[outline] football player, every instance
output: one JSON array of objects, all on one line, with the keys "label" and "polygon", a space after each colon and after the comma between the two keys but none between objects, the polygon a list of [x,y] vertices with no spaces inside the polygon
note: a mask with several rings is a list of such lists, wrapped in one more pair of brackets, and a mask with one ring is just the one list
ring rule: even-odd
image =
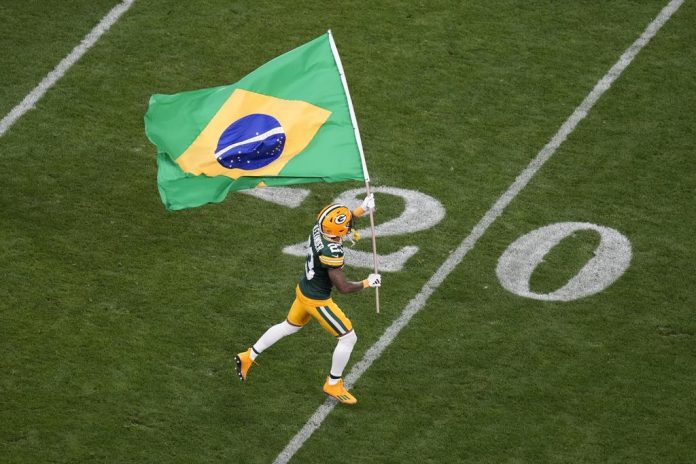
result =
[{"label": "football player", "polygon": [[296,333],[314,317],[327,332],[337,338],[337,344],[332,356],[331,368],[323,389],[326,394],[345,404],[354,404],[358,401],[344,386],[342,378],[343,371],[348,362],[357,338],[350,320],[333,300],[331,294],[334,287],[342,294],[357,292],[369,287],[380,287],[382,277],[378,274],[371,274],[364,280],[359,282],[349,281],[343,272],[344,260],[343,240],[353,232],[354,218],[363,216],[375,208],[374,196],[370,194],[364,200],[361,205],[352,211],[347,206],[340,204],[331,204],[322,209],[319,213],[308,240],[304,275],[295,289],[296,297],[289,311],[286,320],[269,328],[248,350],[235,356],[235,364],[238,375],[242,381],[246,380],[250,368],[257,356],[284,337]]}]

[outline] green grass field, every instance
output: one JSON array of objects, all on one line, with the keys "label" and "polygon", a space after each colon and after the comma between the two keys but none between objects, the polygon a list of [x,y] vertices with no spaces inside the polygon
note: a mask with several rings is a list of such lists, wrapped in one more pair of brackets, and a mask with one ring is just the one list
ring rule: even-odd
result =
[{"label": "green grass field", "polygon": [[[446,218],[429,230],[377,239],[381,254],[412,244],[420,248],[400,272],[384,273],[381,314],[375,314],[372,291],[335,298],[354,323],[359,339],[347,372],[375,342],[662,8],[668,0],[349,2],[138,1],[44,97],[0,139],[0,458],[1,463],[271,463],[325,399],[321,390],[335,342],[315,322],[264,353],[244,385],[235,376],[232,357],[287,314],[304,261],[281,250],[305,239],[318,209],[358,183],[303,185],[312,192],[296,210],[234,192],[221,204],[171,213],[162,208],[156,188],[155,149],[144,136],[143,117],[150,96],[233,83],[265,62],[332,29],[347,74],[373,184],[423,192],[443,203]],[[609,89],[570,136],[351,390],[360,401],[355,408],[338,406],[291,460],[298,463],[687,463],[696,462],[696,274],[694,241],[696,185],[696,3],[687,0]],[[588,222],[617,230],[631,242],[631,264],[615,283],[590,296],[569,301],[541,301],[506,291],[495,272],[500,257],[516,239],[540,227],[563,222]],[[0,117],[5,117],[118,1],[5,1],[0,6]],[[594,256],[601,236],[582,230],[560,242],[530,276],[530,291],[546,295],[563,286]],[[377,223],[400,216],[404,204],[399,197],[378,193]],[[362,280],[369,270],[350,267],[348,277]]]}]

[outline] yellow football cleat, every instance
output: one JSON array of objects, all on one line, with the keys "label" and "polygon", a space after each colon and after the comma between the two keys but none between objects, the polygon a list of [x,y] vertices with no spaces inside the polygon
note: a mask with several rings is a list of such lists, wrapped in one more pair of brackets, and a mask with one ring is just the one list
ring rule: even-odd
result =
[{"label": "yellow football cleat", "polygon": [[245,352],[240,353],[235,356],[235,368],[237,373],[242,381],[246,381],[248,371],[252,364],[258,364],[251,359],[251,354],[252,348],[250,348]]},{"label": "yellow football cleat", "polygon": [[352,405],[357,403],[357,399],[349,392],[345,389],[342,378],[339,382],[331,386],[329,383],[329,378],[328,377],[323,387],[324,393],[336,399],[343,404],[347,404]]}]

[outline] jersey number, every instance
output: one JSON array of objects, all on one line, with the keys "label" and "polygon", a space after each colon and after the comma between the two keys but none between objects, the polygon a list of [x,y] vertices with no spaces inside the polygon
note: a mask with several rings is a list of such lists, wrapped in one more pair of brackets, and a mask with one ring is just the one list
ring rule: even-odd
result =
[{"label": "jersey number", "polygon": [[307,244],[307,253],[305,267],[305,275],[308,280],[312,280],[315,274],[314,267],[314,256],[311,245],[311,236]]}]

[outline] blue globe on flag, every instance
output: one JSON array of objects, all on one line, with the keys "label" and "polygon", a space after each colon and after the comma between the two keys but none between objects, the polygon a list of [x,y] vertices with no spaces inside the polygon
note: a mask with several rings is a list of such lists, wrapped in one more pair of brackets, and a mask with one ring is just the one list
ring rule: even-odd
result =
[{"label": "blue globe on flag", "polygon": [[224,168],[233,169],[252,170],[264,167],[280,157],[284,149],[286,138],[285,132],[278,120],[268,114],[252,114],[243,117],[230,124],[220,136],[215,152],[216,159]]}]

